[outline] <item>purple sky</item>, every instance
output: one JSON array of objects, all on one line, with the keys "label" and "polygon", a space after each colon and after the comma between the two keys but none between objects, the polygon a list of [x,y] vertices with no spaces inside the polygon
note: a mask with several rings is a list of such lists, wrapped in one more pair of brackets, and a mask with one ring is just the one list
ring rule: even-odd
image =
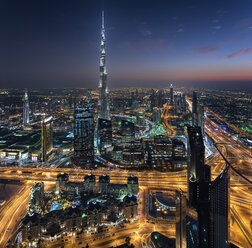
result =
[{"label": "purple sky", "polygon": [[[236,0],[222,1],[210,0],[200,1],[130,0],[105,0],[105,16],[108,82],[110,87],[138,86],[155,87],[168,85],[171,81],[188,85],[193,82],[220,82],[246,82],[251,86],[252,78],[252,0]],[[38,0],[2,0],[0,8],[0,28],[1,32],[0,45],[0,87],[90,87],[95,88],[98,84],[99,72],[100,35],[102,2],[97,0],[84,0],[69,1],[56,0],[52,1]]]}]

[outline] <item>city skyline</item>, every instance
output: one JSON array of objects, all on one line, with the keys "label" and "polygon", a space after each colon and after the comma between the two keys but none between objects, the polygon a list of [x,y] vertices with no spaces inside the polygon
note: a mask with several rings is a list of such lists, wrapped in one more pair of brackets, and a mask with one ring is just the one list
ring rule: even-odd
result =
[{"label": "city skyline", "polygon": [[99,41],[101,17],[101,10],[105,10],[108,41],[107,51],[108,55],[107,67],[109,75],[108,86],[112,88],[131,86],[150,87],[154,84],[158,87],[163,87],[171,82],[175,84],[188,86],[233,88],[239,86],[251,89],[252,75],[250,71],[252,51],[251,45],[252,31],[252,20],[250,16],[252,5],[250,1],[239,2],[234,0],[227,2],[208,1],[203,3],[199,1],[175,3],[171,3],[164,1],[120,1],[108,0],[102,5],[102,1],[75,1],[75,3],[54,1],[26,2],[9,1],[4,3],[1,9],[2,23],[0,27],[2,31],[2,37],[0,41],[2,57],[0,73],[0,86],[5,87],[25,87],[29,88],[50,87],[78,87],[95,88],[99,81],[99,75],[97,71],[99,60]]},{"label": "city skyline", "polygon": [[251,154],[252,144],[252,74],[250,70],[252,48],[250,44],[252,28],[252,20],[249,16],[251,4],[246,0],[241,4],[236,0],[232,0],[227,3],[207,0],[204,4],[198,0],[186,1],[144,0],[132,1],[101,0],[31,1],[6,0],[0,9],[1,27],[0,51],[4,62],[0,66],[0,247],[15,248],[23,247],[136,248],[237,248],[252,247],[252,158]]}]

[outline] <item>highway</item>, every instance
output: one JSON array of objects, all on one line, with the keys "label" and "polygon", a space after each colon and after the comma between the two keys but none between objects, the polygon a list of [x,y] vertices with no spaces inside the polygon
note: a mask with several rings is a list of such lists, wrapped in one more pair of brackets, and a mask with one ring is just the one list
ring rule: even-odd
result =
[{"label": "highway", "polygon": [[[33,181],[26,181],[18,193],[7,201],[0,210],[0,247],[6,247],[6,245],[9,239],[11,239],[17,230],[20,223],[23,217],[27,214],[27,210],[30,194],[30,189],[33,185]],[[51,188],[54,183],[46,183],[45,185],[45,189],[47,190]]]},{"label": "highway", "polygon": [[5,247],[8,241],[15,232],[17,229],[19,223],[26,213],[29,199],[29,194],[31,185],[27,184],[25,184],[15,196],[5,203],[1,209],[0,214],[0,247]]},{"label": "highway", "polygon": [[[115,230],[114,234],[110,231],[111,236],[104,239],[98,239],[93,242],[93,236],[89,238],[85,237],[86,240],[91,242],[90,247],[107,247],[111,245],[120,244],[129,233],[135,233],[132,237],[137,247],[143,247],[148,241],[150,237],[150,232],[155,229],[160,231],[165,234],[165,231],[169,231],[170,235],[174,235],[174,229],[167,230],[167,226],[162,226],[161,224],[155,225],[145,222],[146,217],[148,217],[148,194],[149,190],[175,189],[181,189],[186,192],[187,190],[187,175],[186,171],[174,172],[150,172],[146,171],[140,172],[135,172],[117,169],[112,171],[108,171],[104,169],[92,170],[87,170],[68,168],[20,168],[0,167],[0,179],[19,180],[25,183],[22,191],[6,203],[0,214],[0,232],[1,236],[0,243],[0,247],[8,241],[10,234],[14,232],[16,228],[16,224],[26,212],[29,196],[29,189],[32,183],[38,181],[55,182],[58,173],[65,172],[69,174],[71,181],[83,181],[84,175],[91,173],[97,176],[96,180],[98,181],[98,176],[105,174],[109,175],[112,183],[126,183],[129,176],[133,174],[138,177],[139,182],[140,194],[139,214],[140,218],[139,223],[130,226],[128,230]],[[252,198],[251,185],[232,171],[230,180],[231,190],[230,189],[231,226],[230,235],[232,240],[241,247],[250,247],[251,227],[252,215],[251,200]],[[222,152],[234,167],[251,180],[252,178],[252,164],[251,151],[238,140],[235,140],[230,136],[208,117],[205,117],[205,128],[206,132],[218,145]],[[218,176],[225,166],[225,162],[217,151],[206,161],[212,167],[212,179]],[[165,123],[169,121],[169,105],[167,104],[163,113],[163,118]],[[78,242],[83,242],[71,238],[67,247],[81,247]],[[170,131],[169,135],[173,135],[172,127],[165,125]]]},{"label": "highway", "polygon": [[166,131],[168,136],[170,137],[174,137],[176,134],[175,128],[174,127],[170,125],[169,121],[171,118],[175,118],[170,114],[170,112],[172,108],[172,106],[168,103],[166,103],[163,108],[162,110],[162,114],[161,117],[163,125]]},{"label": "highway", "polygon": [[[251,239],[247,238],[252,236],[252,225],[251,227],[252,219],[252,185],[239,176],[238,174],[231,170],[230,177],[230,184],[231,188],[230,193],[230,199],[231,219],[236,221],[231,221],[230,230],[230,240],[240,247],[251,247]],[[224,130],[216,123],[207,116],[205,114],[205,131],[214,141],[225,157],[234,168],[251,181],[252,169],[252,150],[247,147],[238,139],[234,140],[231,135]],[[206,161],[211,165],[212,175],[212,180],[225,168],[226,164],[222,157],[218,153],[214,153],[210,161]],[[187,101],[191,110],[192,104],[188,98]],[[233,184],[235,177],[237,184]],[[225,122],[225,120],[221,118],[221,122]],[[238,185],[238,181],[242,182],[242,184]],[[215,118],[220,118],[215,114]],[[230,123],[226,123],[227,127]],[[213,114],[212,110],[210,114]]]}]

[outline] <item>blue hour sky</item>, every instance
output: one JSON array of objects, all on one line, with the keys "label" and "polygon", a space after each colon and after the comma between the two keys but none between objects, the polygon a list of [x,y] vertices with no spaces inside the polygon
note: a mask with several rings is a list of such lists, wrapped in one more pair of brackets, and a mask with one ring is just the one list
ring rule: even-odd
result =
[{"label": "blue hour sky", "polygon": [[101,20],[101,9],[105,10],[106,45],[107,59],[108,83],[110,87],[139,86],[154,87],[167,86],[170,82],[187,85],[195,83],[204,85],[219,84],[228,88],[232,83],[242,82],[252,87],[252,0],[224,0],[220,1],[212,0],[197,1],[179,0],[105,0],[104,2],[96,0],[35,0],[2,0],[0,4],[0,87],[97,87],[99,78],[99,63]]}]

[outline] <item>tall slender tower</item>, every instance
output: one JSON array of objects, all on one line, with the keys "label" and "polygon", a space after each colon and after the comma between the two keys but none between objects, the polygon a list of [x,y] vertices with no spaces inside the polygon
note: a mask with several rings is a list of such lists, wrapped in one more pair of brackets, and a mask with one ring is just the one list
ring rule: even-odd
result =
[{"label": "tall slender tower", "polygon": [[197,126],[199,125],[198,120],[198,101],[197,94],[194,90],[193,94],[192,105],[192,124],[193,126]]},{"label": "tall slender tower", "polygon": [[28,124],[29,122],[29,103],[27,90],[26,89],[25,94],[23,98],[23,124]]},{"label": "tall slender tower", "polygon": [[101,48],[100,67],[100,74],[99,89],[99,93],[98,112],[98,118],[107,119],[105,120],[110,120],[109,98],[108,94],[107,81],[107,75],[105,62],[106,62],[105,42],[105,37],[104,18],[104,11],[102,11],[102,26],[101,37],[102,35],[101,42]]},{"label": "tall slender tower", "polygon": [[173,86],[171,83],[170,88],[170,103],[173,104]]}]

